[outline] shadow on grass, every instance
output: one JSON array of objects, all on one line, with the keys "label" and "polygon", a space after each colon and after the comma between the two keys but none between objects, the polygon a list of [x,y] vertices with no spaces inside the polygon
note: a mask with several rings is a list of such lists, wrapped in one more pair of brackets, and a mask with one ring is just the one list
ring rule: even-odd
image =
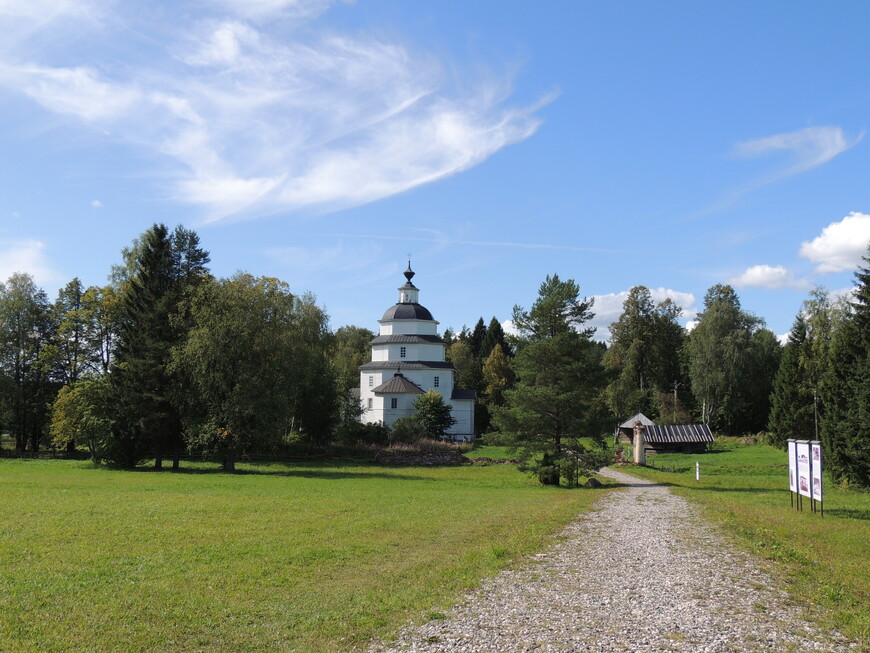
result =
[{"label": "shadow on grass", "polygon": [[861,520],[870,520],[870,509],[860,509],[838,508],[829,509],[825,508],[825,516],[841,517],[841,518]]},{"label": "shadow on grass", "polygon": [[163,473],[175,475],[195,475],[258,476],[291,477],[330,480],[351,479],[380,479],[403,480],[430,481],[435,482],[437,479],[407,474],[367,471],[362,465],[359,472],[346,469],[329,468],[311,469],[260,469],[242,468],[233,472],[227,471],[218,466],[211,468],[198,468],[182,467],[176,470],[166,467],[159,469],[151,467],[137,467],[133,469],[106,466],[102,469],[117,471],[126,471],[136,473]]}]

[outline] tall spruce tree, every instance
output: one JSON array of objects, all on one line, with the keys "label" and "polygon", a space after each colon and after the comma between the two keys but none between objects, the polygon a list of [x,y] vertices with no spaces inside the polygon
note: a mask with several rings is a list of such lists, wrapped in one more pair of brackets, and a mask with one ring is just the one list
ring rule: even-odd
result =
[{"label": "tall spruce tree", "polygon": [[774,380],[770,401],[770,412],[768,426],[770,433],[770,444],[785,449],[787,439],[813,439],[814,433],[812,396],[807,393],[806,386],[803,382],[801,366],[801,351],[807,340],[807,325],[802,315],[798,315],[790,332],[788,340],[783,350],[780,365]]},{"label": "tall spruce tree", "polygon": [[852,312],[835,331],[830,350],[829,365],[823,377],[821,391],[824,407],[822,422],[822,441],[825,447],[827,467],[834,477],[860,487],[870,487],[870,248],[863,259],[866,264],[855,273],[857,286],[852,304]]},{"label": "tall spruce tree", "polygon": [[184,337],[188,321],[184,315],[176,316],[184,298],[207,274],[208,253],[200,248],[196,234],[180,226],[171,234],[164,224],[155,224],[143,234],[125,254],[127,267],[122,284],[117,328],[118,339],[111,378],[117,412],[109,456],[119,465],[134,467],[149,453],[154,456],[155,468],[161,468],[164,454],[172,452],[173,468],[177,470],[183,445],[181,415],[178,405],[185,392],[176,386],[168,367],[170,352]]}]

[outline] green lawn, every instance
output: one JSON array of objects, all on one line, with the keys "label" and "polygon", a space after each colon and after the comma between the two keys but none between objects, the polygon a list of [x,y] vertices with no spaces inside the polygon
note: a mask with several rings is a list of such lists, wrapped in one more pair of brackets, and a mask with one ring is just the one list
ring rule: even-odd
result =
[{"label": "green lawn", "polygon": [[[862,650],[870,650],[870,493],[837,489],[826,477],[824,516],[809,512],[809,500],[804,499],[804,513],[795,512],[790,506],[786,452],[764,445],[742,445],[735,439],[717,443],[714,452],[697,455],[666,454],[648,457],[648,463],[652,468],[625,468],[630,473],[671,485],[674,491],[705,506],[708,515],[737,535],[738,544],[775,562],[786,577],[794,594],[806,605],[820,607],[815,617],[862,643]],[[701,481],[695,481],[695,461],[701,462]]]},{"label": "green lawn", "polygon": [[[147,650],[186,651],[338,650],[388,635],[403,623],[444,609],[463,591],[523,554],[541,548],[559,528],[601,496],[601,491],[544,488],[509,465],[421,468],[384,468],[361,463],[247,464],[236,475],[219,472],[213,464],[186,464],[183,473],[109,470],[78,461],[0,460],[0,651]],[[499,450],[480,448],[470,455],[498,457]]]}]

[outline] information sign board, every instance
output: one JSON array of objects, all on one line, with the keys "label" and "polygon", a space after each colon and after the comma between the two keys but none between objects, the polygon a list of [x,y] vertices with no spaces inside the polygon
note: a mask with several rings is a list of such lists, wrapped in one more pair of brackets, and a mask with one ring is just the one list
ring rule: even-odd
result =
[{"label": "information sign board", "polygon": [[812,498],[821,501],[823,500],[822,465],[822,446],[820,442],[812,441],[810,444],[811,470],[812,490]]},{"label": "information sign board", "polygon": [[809,441],[796,441],[797,476],[798,490],[800,495],[812,498],[811,491],[810,451],[810,445]]}]

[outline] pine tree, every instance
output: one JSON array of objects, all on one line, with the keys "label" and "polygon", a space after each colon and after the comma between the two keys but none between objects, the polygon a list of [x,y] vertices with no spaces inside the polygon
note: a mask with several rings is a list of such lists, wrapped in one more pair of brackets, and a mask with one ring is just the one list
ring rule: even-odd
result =
[{"label": "pine tree", "polygon": [[[563,282],[554,274],[541,285],[538,298],[529,312],[516,305],[513,319],[525,339],[512,363],[517,380],[513,388],[505,392],[506,404],[494,410],[493,422],[512,443],[519,456],[522,468],[536,474],[543,483],[558,484],[560,475],[572,484],[581,469],[596,470],[604,463],[602,434],[604,413],[600,395],[605,380],[601,363],[602,349],[590,339],[592,330],[582,326],[591,316],[592,301],[579,300],[579,288],[573,280]],[[587,448],[580,440],[588,437],[598,444]]]}]

